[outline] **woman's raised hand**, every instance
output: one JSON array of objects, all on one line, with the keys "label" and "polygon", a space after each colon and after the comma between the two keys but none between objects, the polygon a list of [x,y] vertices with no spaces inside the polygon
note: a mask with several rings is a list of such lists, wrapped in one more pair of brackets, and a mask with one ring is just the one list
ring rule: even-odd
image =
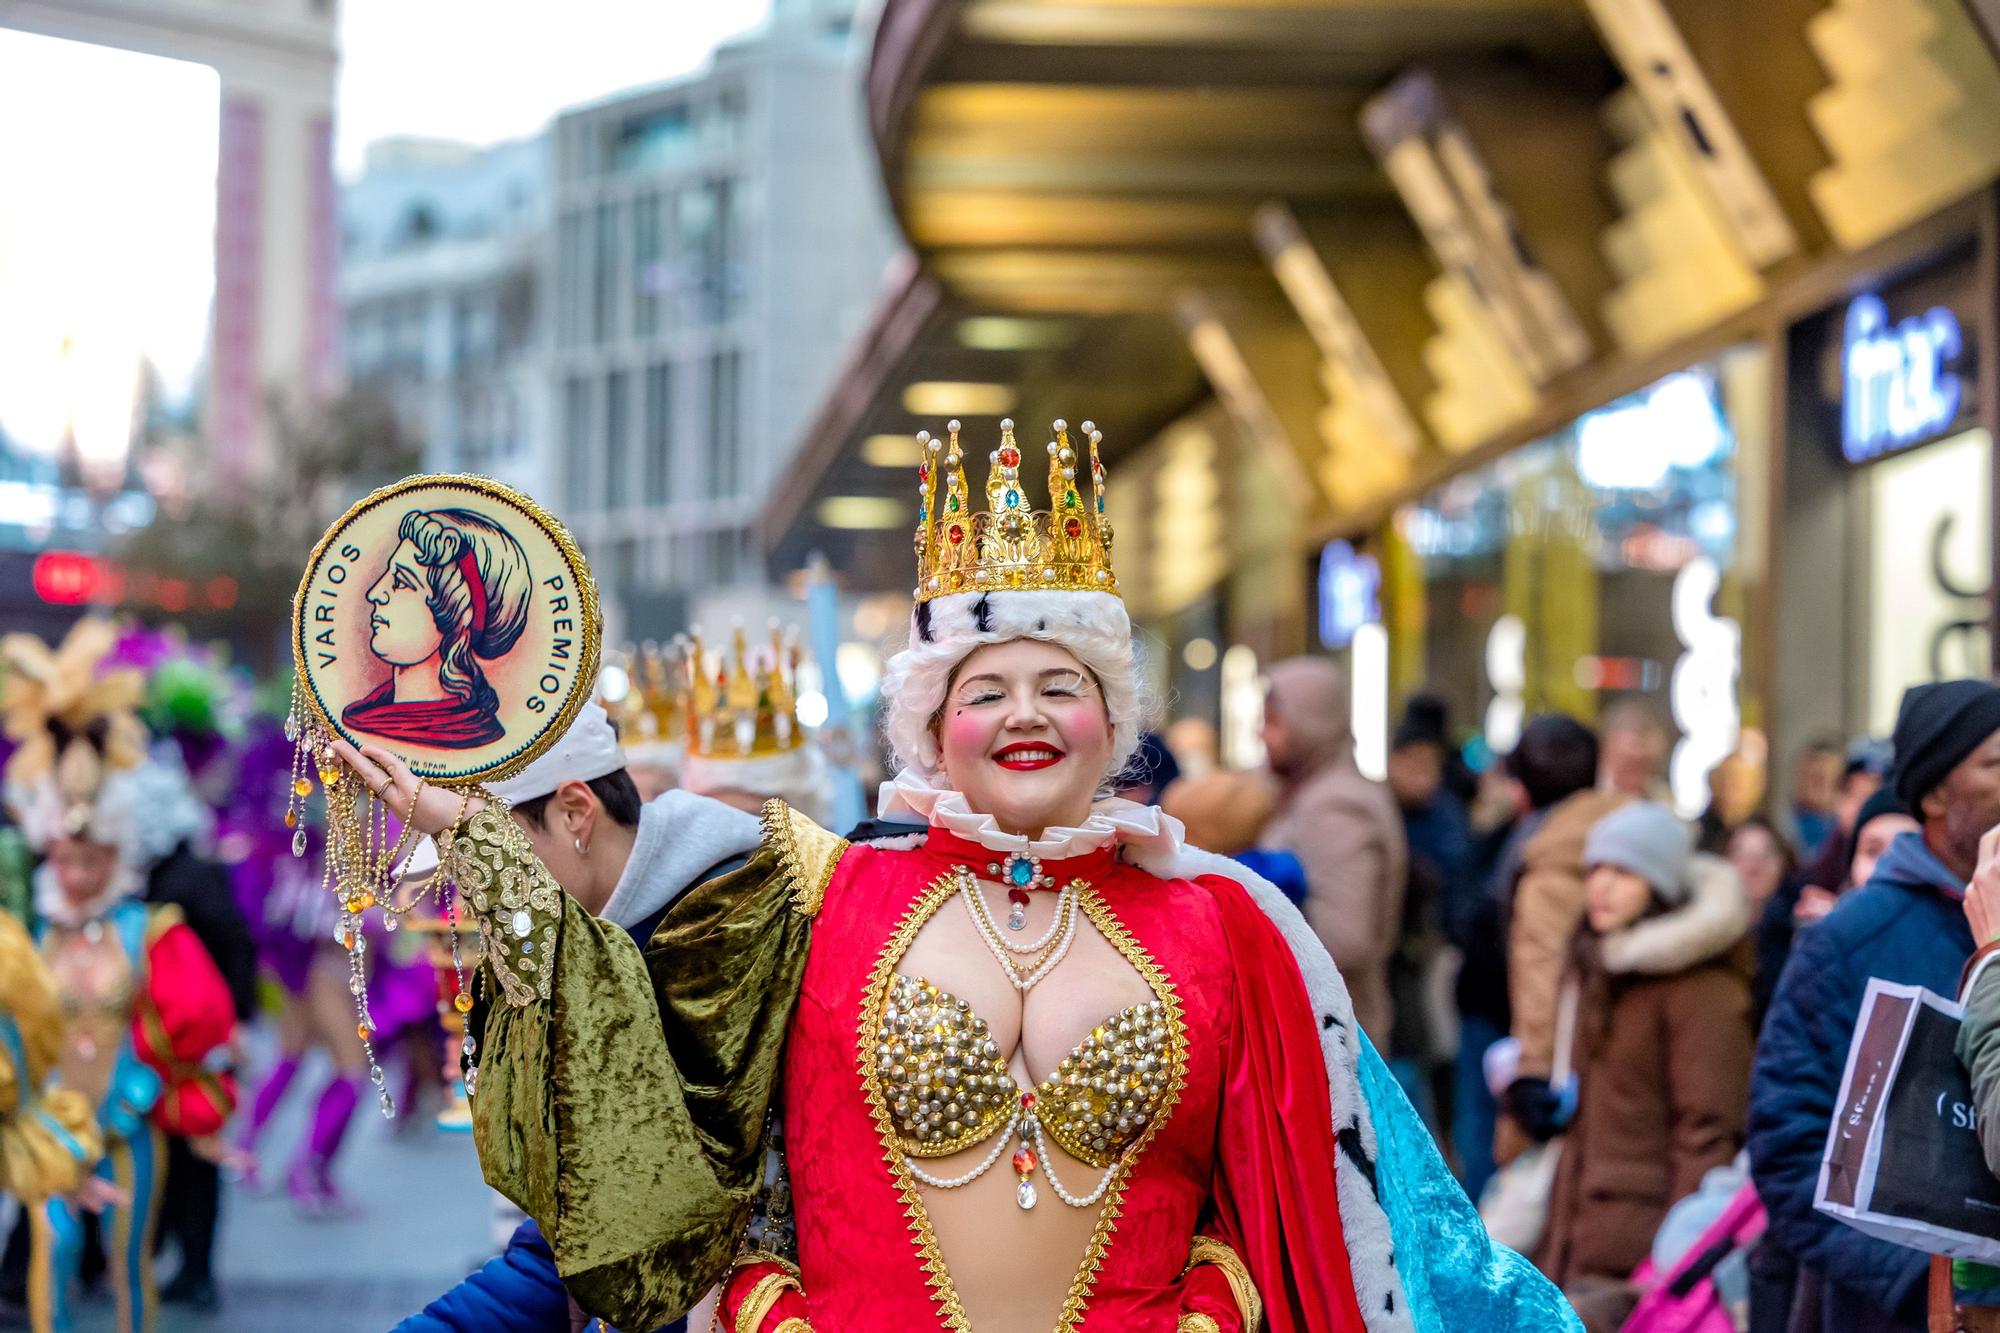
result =
[{"label": "woman's raised hand", "polygon": [[435,836],[486,807],[487,801],[475,794],[467,798],[463,792],[432,786],[412,773],[399,757],[373,746],[357,749],[337,737],[331,744],[336,754],[366,787],[389,806],[397,816],[420,833]]}]

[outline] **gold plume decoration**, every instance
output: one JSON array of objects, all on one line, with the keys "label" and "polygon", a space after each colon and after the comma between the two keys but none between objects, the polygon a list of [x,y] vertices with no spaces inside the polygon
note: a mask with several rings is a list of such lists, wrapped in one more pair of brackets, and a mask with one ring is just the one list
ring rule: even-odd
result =
[{"label": "gold plume decoration", "polygon": [[18,746],[7,765],[5,779],[10,786],[24,788],[51,777],[63,803],[66,825],[73,831],[86,827],[106,774],[139,767],[145,761],[147,734],[135,711],[144,698],[144,677],[135,668],[99,669],[118,638],[118,628],[108,619],[90,616],[74,625],[59,646],[53,649],[34,635],[16,633],[0,638],[0,661],[5,665],[5,683],[0,688],[0,713],[6,736]]},{"label": "gold plume decoration", "polygon": [[948,422],[948,441],[920,432],[919,511],[914,542],[918,565],[917,602],[966,591],[1025,590],[1119,592],[1111,561],[1113,532],[1105,510],[1105,473],[1100,458],[1101,432],[1087,420],[1080,431],[1089,454],[1090,501],[1086,503],[1078,477],[1081,459],[1064,420],[1056,420],[1047,446],[1050,507],[1032,509],[1019,477],[1022,459],[1011,418],[1002,420],[1000,446],[990,453],[985,512],[972,513],[964,472],[959,421]]},{"label": "gold plume decoration", "polygon": [[805,731],[797,717],[797,679],[802,656],[796,632],[783,631],[775,619],[770,623],[768,648],[752,654],[744,627],[736,625],[729,654],[710,652],[698,626],[676,641],[670,673],[686,684],[679,697],[682,704],[682,733],[688,755],[710,759],[743,759],[791,752],[805,745]]}]

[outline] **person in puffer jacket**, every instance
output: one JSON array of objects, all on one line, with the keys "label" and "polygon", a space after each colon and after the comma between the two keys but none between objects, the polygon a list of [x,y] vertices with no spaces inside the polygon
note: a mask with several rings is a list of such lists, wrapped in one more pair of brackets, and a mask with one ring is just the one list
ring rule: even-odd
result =
[{"label": "person in puffer jacket", "polygon": [[1631,1313],[1640,1295],[1628,1278],[1648,1256],[1668,1208],[1697,1189],[1707,1172],[1732,1160],[1741,1147],[1750,1062],[1748,908],[1739,880],[1726,864],[1709,857],[1691,865],[1689,831],[1666,806],[1640,801],[1614,811],[1591,829],[1581,858],[1588,871],[1585,920],[1573,943],[1567,981],[1579,995],[1572,1058],[1580,1080],[1577,1114],[1563,1142],[1544,1235],[1533,1259],[1565,1292],[1592,1333],[1613,1333]]},{"label": "person in puffer jacket", "polygon": [[[1918,817],[1922,830],[1897,837],[1865,886],[1848,893],[1825,919],[1801,932],[1780,978],[1753,1067],[1748,1143],[1755,1182],[1769,1212],[1771,1232],[1800,1262],[1799,1284],[1790,1318],[1792,1333],[1925,1333],[1927,1255],[1864,1235],[1813,1208],[1820,1167],[1859,1008],[1871,976],[1953,996],[1974,943],[1960,904],[1976,867],[1981,837],[2000,822],[2000,688],[1983,681],[1963,680],[1916,686],[1905,695],[1895,732],[1896,790]],[[1754,1311],[1757,1326],[1766,1326],[1765,1311]]]}]

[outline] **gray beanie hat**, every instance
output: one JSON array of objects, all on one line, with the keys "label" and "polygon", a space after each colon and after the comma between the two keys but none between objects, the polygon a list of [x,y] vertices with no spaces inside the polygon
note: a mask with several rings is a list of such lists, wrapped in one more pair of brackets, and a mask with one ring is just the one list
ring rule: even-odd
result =
[{"label": "gray beanie hat", "polygon": [[1691,893],[1685,872],[1691,848],[1688,829],[1670,809],[1655,802],[1637,802],[1612,812],[1593,826],[1586,840],[1583,862],[1587,868],[1607,864],[1635,873],[1644,878],[1661,900],[1673,907],[1685,902]]}]

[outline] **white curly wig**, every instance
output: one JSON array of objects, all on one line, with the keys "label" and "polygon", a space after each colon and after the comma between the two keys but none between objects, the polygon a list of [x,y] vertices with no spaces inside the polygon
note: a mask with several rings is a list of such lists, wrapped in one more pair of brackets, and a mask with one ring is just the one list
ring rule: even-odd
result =
[{"label": "white curly wig", "polygon": [[956,593],[916,605],[908,647],[887,662],[880,690],[885,704],[884,730],[900,769],[914,770],[933,786],[948,787],[933,729],[955,670],[971,652],[982,646],[1026,638],[1047,642],[1071,652],[1096,678],[1113,728],[1113,744],[1105,779],[1122,772],[1136,751],[1147,709],[1135,657],[1131,625],[1123,601],[1114,594],[1092,591],[998,591]]}]

